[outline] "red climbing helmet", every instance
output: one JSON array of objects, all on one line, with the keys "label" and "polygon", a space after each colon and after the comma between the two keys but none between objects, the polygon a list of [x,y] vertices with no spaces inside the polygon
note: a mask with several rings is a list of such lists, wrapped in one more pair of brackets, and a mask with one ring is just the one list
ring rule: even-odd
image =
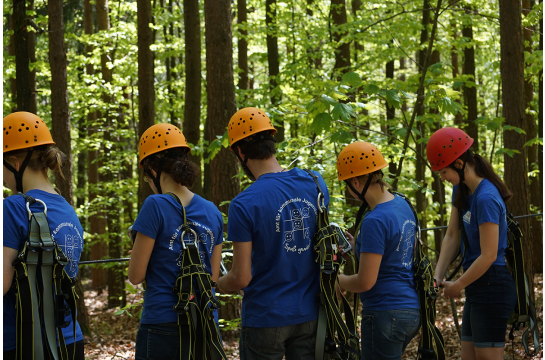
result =
[{"label": "red climbing helmet", "polygon": [[475,140],[458,128],[446,127],[436,131],[430,138],[427,145],[427,158],[430,163],[432,171],[437,171],[442,169],[453,163],[457,159],[469,149]]}]

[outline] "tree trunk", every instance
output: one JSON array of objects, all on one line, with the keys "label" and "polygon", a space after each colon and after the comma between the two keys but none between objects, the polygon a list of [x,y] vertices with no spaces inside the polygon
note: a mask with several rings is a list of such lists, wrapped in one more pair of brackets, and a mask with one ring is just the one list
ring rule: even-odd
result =
[{"label": "tree trunk", "polygon": [[[359,41],[355,40],[354,43],[354,66],[357,67],[358,65],[358,55],[364,51],[364,47],[363,46]],[[362,8],[362,0],[352,0],[352,9],[353,19],[357,19],[358,14],[361,10]]]},{"label": "tree trunk", "polygon": [[[478,127],[474,120],[478,118],[477,99],[477,90],[476,86],[477,80],[475,74],[475,49],[473,44],[464,48],[464,56],[463,71],[464,75],[468,75],[472,78],[468,79],[474,83],[469,86],[464,84],[464,97],[468,112],[467,123],[467,134],[474,139],[473,149],[480,154],[480,150],[478,138]],[[473,31],[472,24],[470,23],[462,27],[462,36],[467,39],[468,42],[473,42]],[[467,15],[471,13],[471,9],[469,6],[466,10]]]},{"label": "tree trunk", "polygon": [[[309,66],[310,68],[319,69],[323,68],[322,58],[322,54],[320,48],[320,44],[316,48],[308,47],[306,51],[308,59]],[[314,13],[311,7],[314,3],[314,0],[307,0],[306,13],[310,21],[318,21],[313,19]],[[312,38],[316,38],[316,34],[308,33],[307,31],[307,37],[310,43]]]},{"label": "tree trunk", "polygon": [[238,66],[240,70],[238,84],[238,88],[242,90],[247,90],[249,85],[248,68],[248,51],[247,10],[246,0],[237,0],[237,23],[239,27],[238,48]]},{"label": "tree trunk", "polygon": [[[534,237],[534,273],[543,273],[543,258],[542,253],[543,245],[542,240],[543,236],[542,219],[535,217],[531,221]],[[540,187],[539,178],[543,174],[537,174],[530,177],[530,200],[532,205],[536,207],[541,211],[542,209],[541,205],[543,199],[542,188]],[[532,111],[527,111],[526,110],[525,127],[527,135],[527,139],[533,139],[537,137],[536,121]],[[543,147],[536,144],[528,147],[528,166],[529,170],[539,170],[538,163],[538,149]],[[532,77],[525,79],[525,100],[526,102],[525,109],[530,110],[534,99],[534,86]],[[525,45],[524,51],[532,54],[532,35],[535,29],[526,27],[523,30],[523,38]],[[526,18],[533,7],[533,1],[527,0],[522,0],[522,12]]]},{"label": "tree trunk", "polygon": [[[501,67],[503,115],[506,124],[523,129],[525,118],[524,77],[524,60],[521,19],[521,5],[519,1],[511,0],[500,0]],[[505,182],[514,194],[514,200],[509,203],[510,211],[514,214],[529,214],[530,209],[529,196],[529,184],[527,174],[527,148],[523,147],[527,139],[525,134],[520,134],[515,131],[511,130],[504,133],[504,147],[508,149],[516,149],[522,153],[511,156],[504,154],[505,170]],[[534,300],[533,267],[533,234],[531,228],[531,218],[519,219],[525,239],[523,243],[525,269],[528,276],[530,295]]]},{"label": "tree trunk", "polygon": [[[150,127],[155,124],[155,111],[154,104],[155,100],[154,81],[154,55],[150,48],[153,43],[153,32],[149,25],[153,20],[152,15],[151,0],[137,0],[137,8],[138,62],[139,120],[139,128],[138,126],[139,137]],[[143,202],[149,195],[153,194],[153,192],[146,182],[143,181],[143,171],[139,171],[139,195],[138,208],[140,208]]]},{"label": "tree trunk", "polygon": [[67,156],[68,160],[63,170],[64,180],[60,175],[56,177],[56,185],[59,189],[61,194],[67,201],[70,205],[74,206],[73,198],[72,161],[70,115],[68,105],[67,74],[67,63],[64,45],[63,0],[49,0],[48,5],[49,45],[49,58],[51,73],[51,105],[52,127],[52,135],[55,140],[57,147]]},{"label": "tree trunk", "polygon": [[31,92],[29,84],[29,78],[30,74],[29,67],[28,40],[26,8],[25,0],[13,0],[14,34],[16,72],[17,100],[17,111],[24,111],[31,112],[31,106],[30,101],[31,97]]},{"label": "tree trunk", "polygon": [[[544,103],[543,94],[543,69],[538,74],[539,83],[538,112],[538,129],[539,137],[543,138],[543,101]],[[543,189],[543,146],[538,146],[538,159],[539,179],[538,181],[540,189]],[[543,18],[540,21],[540,35],[539,50],[543,51]],[[540,270],[541,273],[543,273],[543,259],[541,256],[539,259],[540,261],[536,267],[535,265],[536,272]],[[543,198],[538,198],[537,201],[540,210],[543,214]],[[537,249],[541,249],[542,249],[543,245],[542,240]],[[537,256],[543,252],[538,250],[536,252]],[[543,217],[542,219],[542,225],[543,223]],[[541,4],[541,0],[539,3]]]},{"label": "tree trunk", "polygon": [[[277,35],[278,29],[276,14],[277,7],[276,0],[266,0],[266,28],[267,34],[266,38],[267,46],[267,56],[268,60],[270,92],[272,106],[276,107],[280,104],[282,97],[281,90],[279,86],[279,62],[278,39]],[[285,135],[284,122],[273,113],[269,113],[270,117],[276,125],[277,132],[275,136],[278,143],[284,141]]]},{"label": "tree trunk", "polygon": [[[386,107],[386,123],[383,132],[390,135],[390,128],[396,124],[395,119],[395,107],[393,106],[389,107],[387,101],[385,105]],[[394,60],[386,62],[386,78],[391,80],[393,84],[395,68],[394,70]],[[389,171],[392,175],[396,173],[396,164],[393,160],[391,154],[389,164]],[[393,144],[394,140],[392,137],[388,137],[388,143],[389,145]]]},{"label": "tree trunk", "polygon": [[[36,114],[37,114],[37,99],[36,76],[36,69],[30,70],[29,68],[29,76],[30,98],[30,112]],[[36,31],[28,31],[28,45],[29,65],[36,63],[36,55],[35,51],[36,45]],[[28,9],[30,11],[34,11],[34,0],[29,0]]]},{"label": "tree trunk", "polygon": [[[230,2],[222,0],[205,0],[204,5],[205,20],[206,56],[207,90],[207,115],[206,124],[208,129],[207,138],[210,143],[219,135],[223,135],[231,116],[237,111],[235,93],[233,68],[231,14]],[[233,199],[240,191],[240,184],[234,176],[238,173],[237,161],[233,153],[223,147],[210,163],[211,201],[218,206],[223,201]],[[220,308],[221,317],[228,320],[240,317],[240,301],[233,301]],[[219,206],[221,212],[228,213],[228,205]]]},{"label": "tree trunk", "polygon": [[347,35],[346,26],[347,21],[346,6],[345,0],[331,0],[331,6],[332,20],[334,25],[334,29],[332,32],[332,39],[335,44],[336,49],[335,52],[335,63],[334,68],[337,73],[337,77],[339,81],[344,73],[348,72],[350,68],[350,43],[346,41],[342,42],[344,37]]},{"label": "tree trunk", "polygon": [[[458,51],[456,47],[452,45],[451,52],[451,56],[452,74],[453,80],[456,80],[459,74],[459,60]],[[461,127],[463,120],[463,116],[462,112],[458,112],[455,116],[454,121],[455,126]],[[450,25],[451,23],[453,41],[456,41],[457,37],[456,21],[451,21]],[[461,100],[459,99],[454,100],[461,105]]]},{"label": "tree trunk", "polygon": [[[11,111],[12,113],[17,111],[17,88],[16,79],[14,74],[12,74],[9,79],[10,83],[11,107]],[[6,14],[8,17],[8,27],[14,32],[10,36],[10,42],[8,48],[8,52],[9,56],[15,57],[15,46],[14,23],[14,15]]]},{"label": "tree trunk", "polygon": [[[188,142],[195,145],[199,144],[200,136],[201,98],[201,46],[199,0],[184,0],[185,43],[185,56],[186,68],[185,72],[186,80],[185,103],[184,113],[183,132]],[[201,173],[193,185],[192,191],[200,195],[204,196]],[[189,159],[195,163],[201,168],[201,156],[197,154],[190,154]]]}]

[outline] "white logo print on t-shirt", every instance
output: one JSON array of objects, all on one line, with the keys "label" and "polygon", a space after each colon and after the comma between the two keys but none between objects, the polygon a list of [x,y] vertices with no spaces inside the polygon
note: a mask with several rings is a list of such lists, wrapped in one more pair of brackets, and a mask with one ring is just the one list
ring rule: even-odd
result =
[{"label": "white logo print on t-shirt", "polygon": [[400,240],[396,251],[402,251],[402,257],[401,262],[404,267],[410,268],[412,264],[413,258],[412,254],[415,240],[415,227],[416,225],[414,221],[407,219],[404,223],[402,228]]}]

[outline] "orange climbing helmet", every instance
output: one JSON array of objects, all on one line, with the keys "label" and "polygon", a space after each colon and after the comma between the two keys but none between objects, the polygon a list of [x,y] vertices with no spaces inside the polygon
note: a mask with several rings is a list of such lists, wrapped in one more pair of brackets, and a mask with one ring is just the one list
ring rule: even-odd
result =
[{"label": "orange climbing helmet", "polygon": [[6,116],[3,120],[3,153],[29,148],[42,145],[55,145],[48,127],[42,119],[36,115],[28,112],[16,112]]},{"label": "orange climbing helmet", "polygon": [[474,141],[471,137],[462,130],[451,127],[446,127],[436,131],[429,139],[426,150],[427,158],[430,163],[432,171],[438,171],[450,165],[470,148]]},{"label": "orange climbing helmet", "polygon": [[188,154],[191,150],[187,143],[185,137],[179,128],[171,124],[165,123],[159,123],[148,128],[141,136],[139,144],[139,166],[142,167],[142,161],[147,157],[165,150],[175,148],[186,148]]},{"label": "orange climbing helmet", "polygon": [[339,154],[337,162],[338,180],[341,181],[375,172],[388,166],[388,164],[381,153],[376,146],[370,143],[361,141],[357,141],[346,146]]},{"label": "orange climbing helmet", "polygon": [[270,135],[275,135],[277,131],[273,126],[271,121],[264,111],[254,107],[248,107],[240,110],[233,115],[230,120],[228,126],[228,131],[229,141],[231,146],[237,142],[254,134],[265,131],[270,131]]}]

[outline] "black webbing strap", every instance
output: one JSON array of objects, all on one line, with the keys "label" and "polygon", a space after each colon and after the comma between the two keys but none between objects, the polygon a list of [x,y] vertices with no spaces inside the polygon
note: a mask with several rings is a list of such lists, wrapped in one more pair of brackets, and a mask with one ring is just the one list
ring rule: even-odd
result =
[{"label": "black webbing strap", "polygon": [[351,359],[359,359],[360,354],[359,343],[354,316],[345,297],[341,293],[341,301],[345,316],[344,320],[337,295],[336,284],[338,288],[338,275],[340,268],[345,262],[339,251],[338,234],[333,225],[329,225],[328,211],[325,205],[325,199],[317,177],[309,170],[305,170],[315,182],[318,190],[317,204],[319,208],[317,230],[313,242],[313,248],[316,253],[316,260],[320,265],[320,293],[316,295],[319,300],[318,328],[315,349],[315,360],[323,360],[326,352],[330,358]]},{"label": "black webbing strap", "polygon": [[[179,359],[206,360],[212,360],[227,359],[223,349],[219,332],[214,320],[214,310],[219,307],[219,301],[214,297],[212,288],[216,286],[202,264],[197,243],[197,236],[195,232],[187,223],[185,209],[179,198],[174,193],[165,193],[172,196],[182,207],[183,222],[182,233],[180,237],[182,244],[182,265],[173,290],[178,297],[178,301],[173,310],[178,314],[178,320],[181,350]],[[189,327],[189,337],[183,335],[182,327]],[[186,243],[183,238],[186,233],[190,234],[191,243]]]},{"label": "black webbing strap", "polygon": [[[524,260],[522,244],[522,239],[523,235],[519,224],[513,217],[511,213],[506,214],[508,228],[507,237],[507,247],[505,255],[507,265],[514,279],[517,293],[517,302],[514,312],[516,317],[513,322],[509,337],[512,341],[514,339],[513,330],[518,329],[523,326],[528,322],[528,326],[522,336],[522,340],[525,351],[529,356],[534,356],[540,351],[539,332],[535,308],[529,292],[527,276],[525,272]],[[531,335],[533,337],[534,351],[530,351],[528,339]]]}]

